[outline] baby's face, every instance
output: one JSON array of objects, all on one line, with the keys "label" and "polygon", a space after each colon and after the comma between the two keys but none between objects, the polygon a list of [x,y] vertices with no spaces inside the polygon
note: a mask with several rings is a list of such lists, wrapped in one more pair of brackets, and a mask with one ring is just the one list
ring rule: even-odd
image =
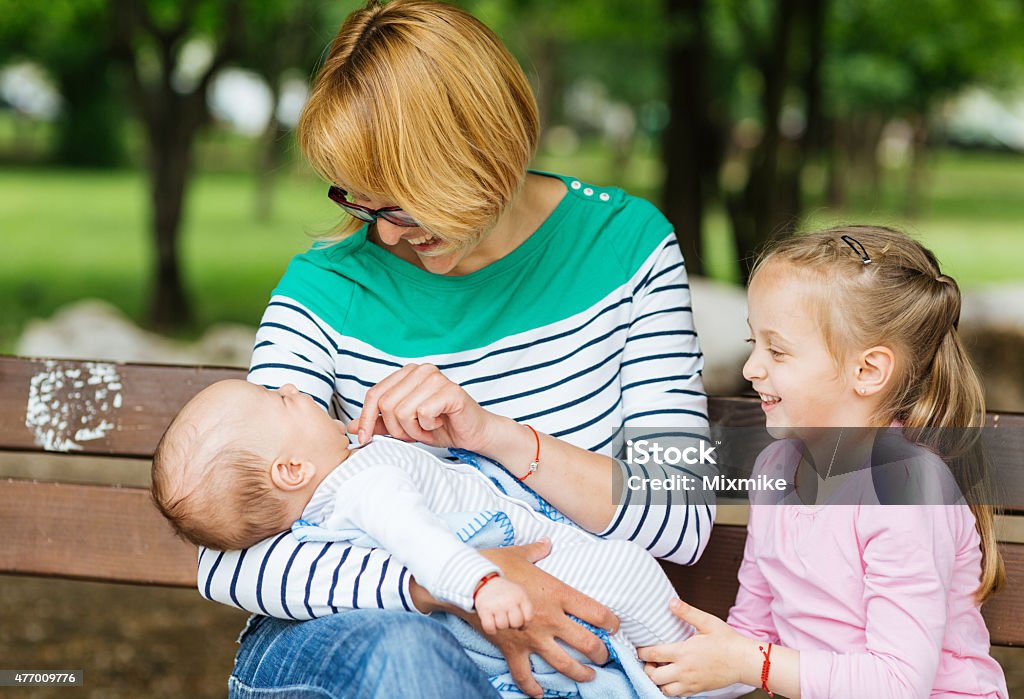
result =
[{"label": "baby's face", "polygon": [[277,390],[270,390],[245,381],[230,380],[217,383],[204,391],[199,409],[209,411],[220,423],[222,429],[240,430],[249,448],[268,457],[268,465],[278,459],[311,462],[322,468],[334,467],[347,453],[349,443],[343,423],[333,419],[310,397],[288,384]]}]

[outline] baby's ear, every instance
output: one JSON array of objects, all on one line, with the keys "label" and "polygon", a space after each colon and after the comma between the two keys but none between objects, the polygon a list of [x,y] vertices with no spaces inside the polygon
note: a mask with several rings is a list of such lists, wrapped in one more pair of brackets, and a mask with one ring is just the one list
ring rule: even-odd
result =
[{"label": "baby's ear", "polygon": [[316,471],[315,465],[309,462],[278,460],[271,466],[271,480],[277,488],[287,491],[299,489],[305,486],[313,477]]}]

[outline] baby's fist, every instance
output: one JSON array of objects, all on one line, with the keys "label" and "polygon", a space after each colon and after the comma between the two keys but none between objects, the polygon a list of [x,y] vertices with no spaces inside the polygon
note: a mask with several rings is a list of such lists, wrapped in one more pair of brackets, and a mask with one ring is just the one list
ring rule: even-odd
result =
[{"label": "baby's fist", "polygon": [[478,591],[475,600],[475,608],[482,627],[485,633],[494,634],[498,630],[522,627],[531,620],[533,612],[528,596],[521,586],[500,576],[487,581]]}]

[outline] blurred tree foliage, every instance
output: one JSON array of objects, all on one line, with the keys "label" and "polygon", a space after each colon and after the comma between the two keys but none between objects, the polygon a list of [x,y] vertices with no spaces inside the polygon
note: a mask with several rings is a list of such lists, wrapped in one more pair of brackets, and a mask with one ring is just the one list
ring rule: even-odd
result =
[{"label": "blurred tree foliage", "polygon": [[835,4],[830,25],[824,74],[828,122],[826,132],[832,143],[828,152],[830,204],[841,205],[844,200],[844,178],[851,166],[878,189],[878,160],[874,155],[884,124],[892,118],[904,118],[913,128],[911,167],[907,201],[908,213],[914,214],[920,205],[921,179],[929,134],[929,116],[941,101],[974,84],[1000,89],[1019,85],[1024,73],[1024,6],[1018,0],[977,0],[968,4],[951,0],[917,0],[905,3],[891,3],[880,0],[832,0]]},{"label": "blurred tree foliage", "polygon": [[[26,3],[15,0],[0,0],[0,64],[27,57],[49,70],[63,100],[54,159],[63,164],[106,166],[122,163],[124,106],[131,104],[143,128],[151,206],[154,271],[149,315],[153,326],[168,328],[186,326],[193,318],[179,263],[179,234],[192,164],[193,144],[198,131],[210,121],[206,92],[221,69],[230,64],[251,68],[270,84],[276,103],[283,74],[291,68],[309,73],[315,63],[329,12],[327,3],[312,0],[55,0],[45,3]],[[266,151],[280,148],[280,125],[272,118]],[[269,201],[269,185],[261,189],[261,201]]]},{"label": "blurred tree foliage", "polygon": [[[242,40],[244,11],[242,0],[108,0],[111,52],[127,76],[130,94],[145,133],[151,204],[151,230],[155,252],[154,287],[150,303],[150,321],[158,328],[183,327],[191,322],[192,313],[182,280],[179,251],[179,234],[192,162],[193,143],[198,130],[208,121],[207,91],[218,71],[239,55]],[[194,54],[189,62],[184,57],[190,49]]]},{"label": "blurred tree foliage", "polygon": [[[1024,5],[1018,0],[905,0],[661,0],[459,0],[508,42],[534,80],[545,126],[569,125],[580,134],[604,134],[616,172],[623,171],[639,134],[660,140],[664,173],[661,206],[675,227],[692,273],[701,273],[703,221],[711,205],[727,210],[744,277],[758,247],[796,226],[803,208],[801,184],[810,165],[825,171],[829,202],[842,206],[851,176],[877,182],[879,144],[886,124],[900,118],[912,131],[908,207],[916,206],[931,114],[942,101],[969,85],[1019,86],[1024,58]],[[265,79],[277,103],[283,79],[293,70],[308,77],[343,17],[360,3],[322,0],[51,0],[41,3],[0,0],[0,64],[26,55],[50,71],[64,100],[56,157],[67,163],[110,164],[121,159],[121,104],[130,100],[145,129],[151,189],[156,275],[151,317],[158,325],[181,325],[190,317],[177,260],[177,241],[195,134],[209,121],[205,92],[220,68],[229,64],[249,68]],[[272,118],[259,145],[258,172],[273,173],[281,161],[286,129]],[[257,193],[258,215],[268,216],[272,182],[266,174]],[[600,113],[585,113],[588,80],[603,91]]]},{"label": "blurred tree foliage", "polygon": [[282,123],[277,113],[286,79],[297,76],[307,80],[334,35],[334,31],[347,14],[358,7],[359,3],[353,1],[324,3],[320,0],[291,0],[291,2],[269,2],[257,4],[245,17],[245,37],[237,61],[237,66],[254,71],[266,83],[270,91],[273,111],[260,138],[255,167],[257,181],[255,213],[258,220],[265,221],[271,217],[274,179],[285,159],[288,136],[286,125]]},{"label": "blurred tree foliage", "polygon": [[0,66],[10,61],[28,59],[36,62],[48,71],[62,99],[62,107],[58,118],[55,144],[51,159],[58,164],[88,167],[111,167],[124,163],[123,135],[125,98],[110,61],[109,28],[105,20],[105,0],[49,0],[45,3],[25,2],[17,0],[0,0]]},{"label": "blurred tree foliage", "polygon": [[871,0],[600,0],[584,3],[548,3],[525,0],[467,0],[463,3],[497,29],[537,74],[538,91],[550,124],[566,120],[556,97],[571,80],[589,76],[599,80],[614,98],[630,104],[637,114],[650,114],[652,103],[665,101],[669,119],[659,131],[665,172],[660,206],[675,226],[691,271],[701,273],[703,214],[711,205],[724,205],[729,215],[743,279],[757,250],[775,236],[792,231],[803,210],[801,184],[808,164],[826,165],[830,204],[842,206],[850,176],[878,184],[878,148],[884,126],[896,117],[907,122],[913,131],[907,204],[910,214],[918,204],[930,115],[940,102],[970,85],[1004,86],[1020,84],[1024,62],[1024,6],[1016,0],[909,0],[899,3]]}]

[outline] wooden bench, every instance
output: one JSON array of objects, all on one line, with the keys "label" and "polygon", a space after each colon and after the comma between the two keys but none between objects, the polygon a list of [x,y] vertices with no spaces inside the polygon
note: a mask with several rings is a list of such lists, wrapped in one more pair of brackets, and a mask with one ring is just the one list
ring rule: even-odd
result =
[{"label": "wooden bench", "polygon": [[[48,452],[72,455],[149,459],[166,425],[190,397],[210,383],[227,378],[244,378],[244,371],[234,369],[111,363],[0,357],[0,450],[22,454]],[[196,583],[196,550],[177,538],[153,506],[146,488],[0,478],[0,573],[193,588]],[[717,524],[704,556],[692,567],[664,565],[676,586],[692,604],[724,617],[735,597],[745,534],[742,524]],[[1001,543],[1009,578],[1006,588],[982,609],[995,645],[1024,645],[1024,542]],[[1019,489],[1024,478],[1020,454],[1024,454],[1024,414],[990,414],[987,422],[1007,435],[990,454],[1002,488]],[[758,402],[747,398],[714,397],[709,401],[712,424],[721,427],[760,426],[764,421]]]}]

